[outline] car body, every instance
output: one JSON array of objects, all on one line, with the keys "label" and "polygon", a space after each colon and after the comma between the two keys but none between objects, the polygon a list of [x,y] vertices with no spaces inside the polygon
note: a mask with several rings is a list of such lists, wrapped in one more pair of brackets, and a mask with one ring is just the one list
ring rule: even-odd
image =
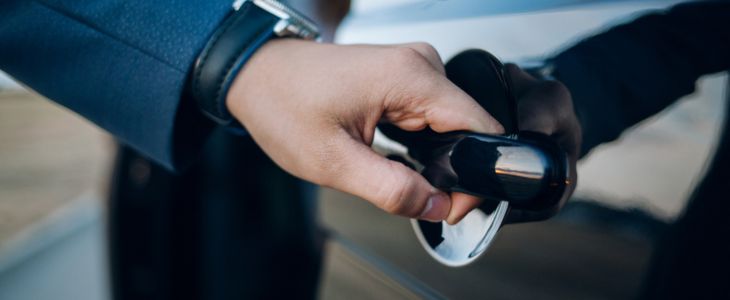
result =
[{"label": "car body", "polygon": [[[319,203],[321,224],[329,234],[325,255],[325,266],[319,294],[324,298],[371,299],[451,298],[456,299],[625,299],[651,297],[661,298],[667,278],[689,270],[680,268],[666,270],[665,252],[672,252],[670,240],[678,234],[676,228],[685,218],[694,191],[693,203],[714,200],[698,197],[697,187],[705,173],[721,166],[711,164],[716,145],[729,142],[722,139],[726,75],[716,75],[701,80],[700,92],[681,101],[666,112],[626,132],[620,140],[594,150],[579,165],[578,191],[558,215],[547,221],[503,226],[489,250],[477,261],[467,266],[455,268],[442,265],[427,254],[418,241],[409,220],[387,214],[365,202],[333,190],[321,190]],[[456,53],[471,48],[487,49],[501,59],[524,64],[553,54],[586,36],[646,12],[671,6],[677,1],[514,1],[497,3],[485,1],[412,1],[390,7],[382,7],[351,16],[339,33],[338,40],[344,43],[399,43],[423,41],[433,44],[445,61]],[[381,137],[374,143],[388,147],[393,143]],[[718,188],[704,184],[704,191]],[[660,151],[663,149],[683,149],[679,151]]]}]

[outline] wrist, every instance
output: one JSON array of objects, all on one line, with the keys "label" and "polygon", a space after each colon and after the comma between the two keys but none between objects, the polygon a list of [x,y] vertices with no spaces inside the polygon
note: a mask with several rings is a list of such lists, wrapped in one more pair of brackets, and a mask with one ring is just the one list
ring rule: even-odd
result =
[{"label": "wrist", "polygon": [[252,99],[257,98],[256,94],[261,94],[258,97],[266,96],[256,90],[263,88],[268,84],[272,84],[273,76],[269,75],[271,73],[278,73],[280,68],[280,63],[275,59],[270,59],[269,56],[276,56],[277,48],[282,47],[286,47],[284,40],[271,40],[260,47],[236,75],[226,96],[225,101],[226,108],[230,111],[234,118],[239,119],[239,111],[243,110],[244,102],[247,99]]},{"label": "wrist", "polygon": [[256,111],[251,107],[259,101],[270,101],[272,89],[289,88],[283,85],[291,83],[283,78],[286,73],[296,71],[296,60],[300,59],[299,56],[293,54],[305,47],[319,45],[312,41],[293,39],[272,39],[259,48],[236,75],[225,97],[225,106],[232,116],[243,124],[244,112],[249,111]]}]

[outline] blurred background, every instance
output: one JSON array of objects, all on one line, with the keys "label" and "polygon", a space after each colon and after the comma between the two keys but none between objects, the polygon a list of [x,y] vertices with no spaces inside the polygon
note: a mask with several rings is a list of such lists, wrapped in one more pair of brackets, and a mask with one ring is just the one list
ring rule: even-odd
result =
[{"label": "blurred background", "polygon": [[95,126],[66,109],[22,87],[3,77],[0,85],[0,299],[107,299],[106,261],[104,248],[103,211],[107,183],[111,174],[110,169],[115,147],[112,138]]},{"label": "blurred background", "polygon": [[[112,138],[98,128],[69,111],[22,87],[0,73],[0,299],[106,299],[110,298],[104,221],[109,180],[116,147]],[[425,41],[433,44],[445,60],[466,48],[486,48],[504,61],[524,62],[550,55],[582,37],[645,11],[669,6],[677,1],[493,1],[469,0],[437,1],[409,0],[354,0],[353,11],[339,33],[338,41],[344,43],[396,43],[414,41]],[[661,222],[672,222],[685,208],[689,195],[706,168],[706,162],[713,152],[723,120],[727,75],[711,75],[700,79],[696,93],[682,99],[668,109],[624,133],[618,141],[595,148],[579,165],[580,181],[573,202],[594,203],[621,211],[639,212]],[[345,266],[328,263],[325,268],[322,285],[335,284],[337,279],[331,274],[346,274]],[[345,196],[324,192],[325,196],[337,201]],[[322,297],[337,298],[337,290],[329,290]]]}]

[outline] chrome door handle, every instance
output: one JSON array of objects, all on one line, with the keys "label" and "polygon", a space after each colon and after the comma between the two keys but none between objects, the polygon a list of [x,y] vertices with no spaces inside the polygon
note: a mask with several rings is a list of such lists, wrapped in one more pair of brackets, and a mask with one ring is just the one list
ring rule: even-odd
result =
[{"label": "chrome door handle", "polygon": [[510,205],[537,210],[555,205],[562,197],[568,184],[569,163],[566,153],[551,139],[543,134],[531,132],[522,132],[508,136],[495,136],[473,133],[460,133],[458,140],[445,151],[443,160],[449,160],[448,168],[440,170],[445,173],[437,177],[447,178],[445,182],[435,183],[438,187],[448,190],[471,194],[483,198],[487,201],[508,201]]}]

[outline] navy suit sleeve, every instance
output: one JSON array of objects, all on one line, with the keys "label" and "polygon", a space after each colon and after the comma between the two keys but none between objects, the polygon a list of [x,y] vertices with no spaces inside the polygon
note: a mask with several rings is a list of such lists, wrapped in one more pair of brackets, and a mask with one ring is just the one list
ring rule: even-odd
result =
[{"label": "navy suit sleeve", "polygon": [[694,91],[696,81],[700,76],[730,69],[730,1],[709,1],[705,2],[692,2],[678,5],[669,10],[643,16],[627,24],[621,25],[582,41],[553,58],[555,77],[567,85],[573,95],[576,111],[583,127],[584,137],[582,154],[601,143],[616,139],[623,130],[660,111],[681,97]]},{"label": "navy suit sleeve", "polygon": [[0,68],[30,88],[87,118],[114,135],[120,140],[172,170],[186,161],[201,145],[212,124],[201,116],[194,104],[184,92],[189,72],[197,55],[217,26],[231,9],[232,0],[199,0],[187,1],[165,0],[90,0],[86,1],[66,0],[2,0],[0,4]]}]

